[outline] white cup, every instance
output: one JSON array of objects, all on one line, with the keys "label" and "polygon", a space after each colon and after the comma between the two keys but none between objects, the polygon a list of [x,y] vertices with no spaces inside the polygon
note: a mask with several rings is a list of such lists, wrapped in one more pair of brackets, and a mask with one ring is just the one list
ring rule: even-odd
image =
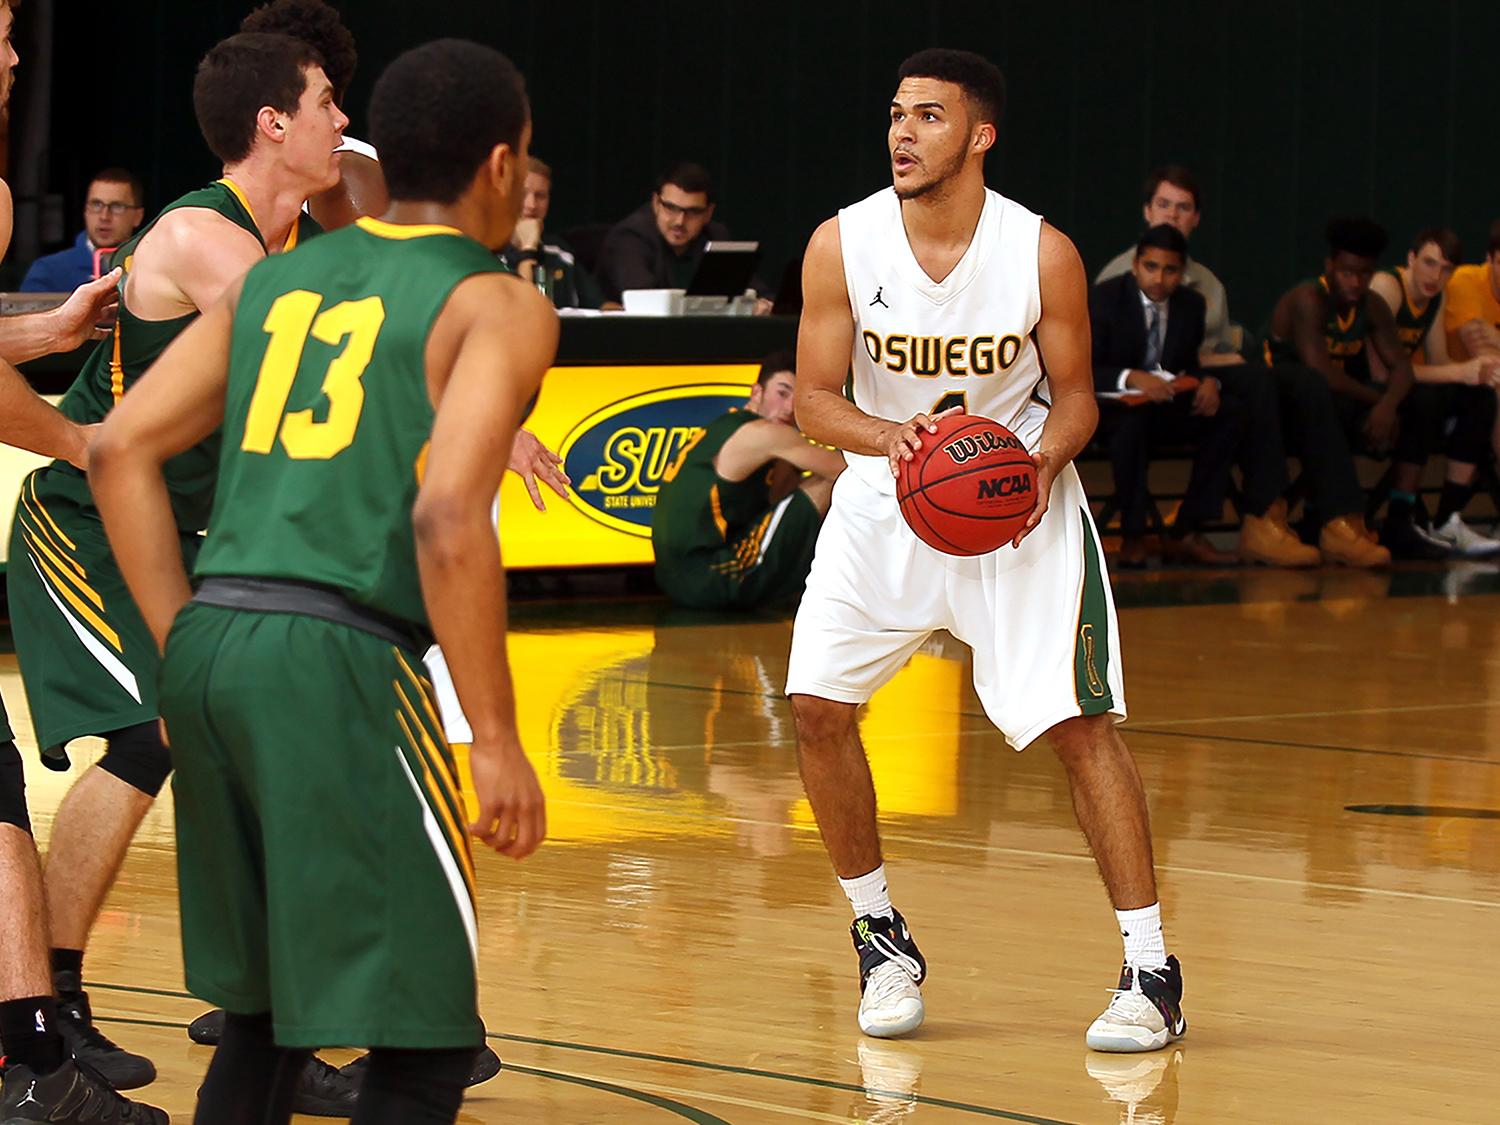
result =
[{"label": "white cup", "polygon": [[681,315],[685,289],[662,288],[627,290],[622,293],[623,304],[626,312],[633,315],[652,316],[666,316]]}]

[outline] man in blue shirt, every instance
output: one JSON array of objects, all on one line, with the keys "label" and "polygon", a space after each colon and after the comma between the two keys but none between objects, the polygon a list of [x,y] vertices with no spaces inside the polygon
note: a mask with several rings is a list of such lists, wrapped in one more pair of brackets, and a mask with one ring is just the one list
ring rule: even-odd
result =
[{"label": "man in blue shirt", "polygon": [[96,252],[100,249],[114,249],[131,237],[143,219],[143,193],[140,181],[134,174],[121,168],[113,167],[100,171],[90,183],[84,208],[85,228],[71,248],[35,259],[19,287],[24,292],[69,292],[96,277]]}]

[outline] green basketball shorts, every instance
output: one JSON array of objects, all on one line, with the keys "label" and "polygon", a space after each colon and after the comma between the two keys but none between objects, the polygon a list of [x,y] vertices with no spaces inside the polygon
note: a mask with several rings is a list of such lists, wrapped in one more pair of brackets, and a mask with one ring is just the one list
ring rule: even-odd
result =
[{"label": "green basketball shorts", "polygon": [[[119,572],[85,478],[50,465],[34,472],[24,479],[11,531],[7,569],[7,594],[15,645],[38,746],[45,752],[84,735],[97,735],[156,719],[159,652]],[[185,564],[190,571],[201,540],[197,535],[184,535],[181,542]]]},{"label": "green basketball shorts", "polygon": [[236,1013],[272,1012],[277,1042],[288,1047],[350,1046],[410,1048],[477,1048],[484,1040],[476,1000],[475,877],[457,771],[419,657],[356,628],[298,614],[247,611],[190,603],[174,622],[162,664],[161,703],[176,771],[174,790],[184,955],[188,987],[203,1000]]},{"label": "green basketball shorts", "polygon": [[681,555],[659,554],[656,564],[657,582],[663,591],[679,604],[696,608],[748,609],[788,602],[801,593],[812,563],[822,517],[804,490],[796,489],[769,510],[738,540],[713,549],[691,551]]}]

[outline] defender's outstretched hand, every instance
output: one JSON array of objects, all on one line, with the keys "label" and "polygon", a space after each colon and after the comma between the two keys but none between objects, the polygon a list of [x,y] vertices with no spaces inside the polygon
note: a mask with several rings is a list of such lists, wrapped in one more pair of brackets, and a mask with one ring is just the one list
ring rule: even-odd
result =
[{"label": "defender's outstretched hand", "polygon": [[539,479],[547,484],[558,496],[566,498],[568,486],[572,483],[563,468],[563,462],[559,455],[545,446],[528,429],[517,429],[508,465],[508,469],[521,477],[536,509],[545,512],[546,506],[537,483]]}]

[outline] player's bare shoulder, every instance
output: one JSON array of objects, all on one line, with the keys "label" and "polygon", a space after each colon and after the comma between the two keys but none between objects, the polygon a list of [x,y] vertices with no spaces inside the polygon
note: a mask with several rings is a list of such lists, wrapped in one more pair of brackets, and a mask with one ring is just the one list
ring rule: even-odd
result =
[{"label": "player's bare shoulder", "polygon": [[1087,290],[1087,278],[1081,256],[1070,238],[1053,225],[1042,220],[1038,242],[1038,264],[1040,288],[1044,309],[1049,302],[1056,304],[1060,297],[1074,298],[1081,295],[1086,302]]},{"label": "player's bare shoulder", "polygon": [[135,249],[138,256],[151,247],[153,253],[185,254],[246,255],[255,260],[264,256],[264,249],[256,236],[224,214],[205,207],[190,206],[177,208],[160,217],[151,227]]},{"label": "player's bare shoulder", "polygon": [[849,297],[845,274],[839,217],[835,215],[822,222],[815,230],[809,240],[803,262],[803,290],[804,304],[813,303],[823,306],[830,302],[840,302],[849,306]]},{"label": "player's bare shoulder", "polygon": [[1398,276],[1388,271],[1378,271],[1371,280],[1370,293],[1378,295],[1393,313],[1399,309],[1404,299],[1403,284]]},{"label": "player's bare shoulder", "polygon": [[1044,282],[1050,273],[1079,271],[1083,269],[1081,256],[1072,240],[1054,225],[1043,219],[1041,223],[1038,245],[1038,263]]},{"label": "player's bare shoulder", "polygon": [[435,399],[439,396],[459,351],[477,342],[496,349],[528,366],[534,356],[547,366],[555,354],[560,328],[556,309],[535,287],[514,275],[497,271],[473,274],[455,286],[431,330],[426,351],[427,368]]},{"label": "player's bare shoulder", "polygon": [[456,286],[445,309],[445,315],[451,309],[459,319],[472,323],[479,320],[508,325],[517,330],[549,330],[555,335],[558,330],[559,319],[553,304],[533,286],[514,274],[503,272],[473,274]]}]

